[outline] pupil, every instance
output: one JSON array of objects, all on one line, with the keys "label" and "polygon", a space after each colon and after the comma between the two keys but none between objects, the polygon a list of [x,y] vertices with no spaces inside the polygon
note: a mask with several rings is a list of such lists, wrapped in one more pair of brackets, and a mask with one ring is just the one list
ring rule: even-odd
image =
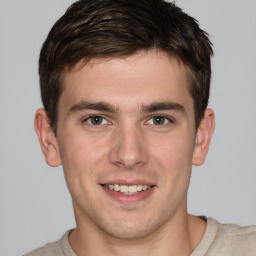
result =
[{"label": "pupil", "polygon": [[163,124],[164,124],[165,118],[161,116],[156,116],[154,119],[154,124],[158,125]]},{"label": "pupil", "polygon": [[91,120],[92,124],[97,125],[101,124],[102,122],[102,117],[98,116],[94,116],[94,118],[93,116]]}]

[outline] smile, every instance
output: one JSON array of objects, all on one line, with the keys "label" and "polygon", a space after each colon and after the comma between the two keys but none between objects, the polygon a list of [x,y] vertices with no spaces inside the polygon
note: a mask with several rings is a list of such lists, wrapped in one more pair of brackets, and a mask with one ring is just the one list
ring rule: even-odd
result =
[{"label": "smile", "polygon": [[145,191],[151,188],[151,186],[145,185],[132,185],[126,186],[128,185],[114,184],[110,184],[108,185],[102,185],[106,188],[118,192],[125,194],[136,194],[142,191]]}]

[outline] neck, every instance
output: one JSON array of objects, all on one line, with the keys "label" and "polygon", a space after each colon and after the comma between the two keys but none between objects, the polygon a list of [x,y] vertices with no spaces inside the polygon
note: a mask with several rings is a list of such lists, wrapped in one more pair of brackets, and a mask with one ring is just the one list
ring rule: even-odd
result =
[{"label": "neck", "polygon": [[111,255],[115,256],[120,255],[124,256],[143,255],[151,256],[156,255],[166,256],[173,255],[186,256],[190,255],[200,242],[205,231],[206,225],[205,221],[200,218],[187,214],[176,214],[172,218],[172,220],[166,223],[153,233],[143,238],[131,240],[120,239],[113,237],[98,229],[93,225],[82,225],[78,219],[77,228],[69,236],[69,241],[74,251],[78,256],[95,255]]}]

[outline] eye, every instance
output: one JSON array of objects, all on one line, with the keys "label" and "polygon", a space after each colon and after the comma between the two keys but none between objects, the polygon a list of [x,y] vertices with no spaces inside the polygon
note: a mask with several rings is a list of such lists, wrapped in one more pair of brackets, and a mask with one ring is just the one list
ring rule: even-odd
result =
[{"label": "eye", "polygon": [[86,122],[90,124],[91,125],[96,126],[108,124],[107,120],[103,117],[98,115],[93,115],[95,116],[90,116],[83,121]]},{"label": "eye", "polygon": [[164,116],[158,115],[155,116],[154,116],[147,122],[151,125],[164,125],[169,123],[173,121],[171,119]]}]

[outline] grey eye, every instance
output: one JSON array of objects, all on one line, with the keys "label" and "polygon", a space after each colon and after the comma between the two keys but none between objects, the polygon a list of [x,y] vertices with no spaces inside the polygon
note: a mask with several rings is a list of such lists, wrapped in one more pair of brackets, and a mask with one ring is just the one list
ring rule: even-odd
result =
[{"label": "grey eye", "polygon": [[106,123],[105,117],[104,119],[102,116],[92,116],[87,119],[87,120],[89,124],[94,125],[100,125]]}]

